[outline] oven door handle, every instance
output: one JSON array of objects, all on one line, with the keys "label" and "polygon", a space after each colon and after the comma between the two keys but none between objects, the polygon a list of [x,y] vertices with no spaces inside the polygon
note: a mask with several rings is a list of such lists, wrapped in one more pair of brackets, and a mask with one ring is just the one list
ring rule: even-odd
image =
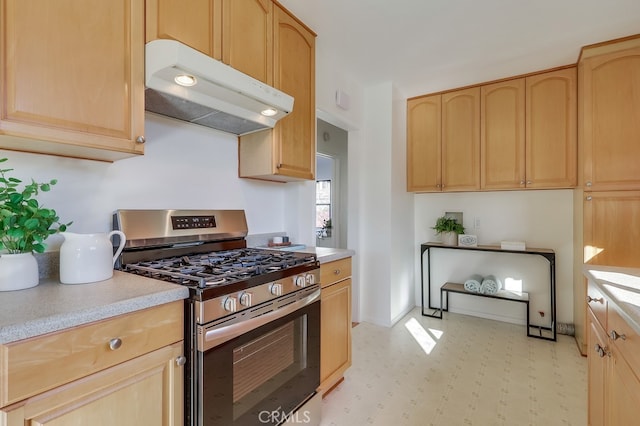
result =
[{"label": "oven door handle", "polygon": [[283,317],[313,303],[320,298],[321,291],[318,289],[302,299],[262,315],[249,319],[225,326],[213,326],[209,329],[202,327],[198,334],[198,350],[202,352],[217,346],[265,324]]}]

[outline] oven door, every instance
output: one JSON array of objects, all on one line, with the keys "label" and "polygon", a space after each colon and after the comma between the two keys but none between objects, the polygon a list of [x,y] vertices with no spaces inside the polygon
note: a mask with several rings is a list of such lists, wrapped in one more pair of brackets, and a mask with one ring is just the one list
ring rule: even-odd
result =
[{"label": "oven door", "polygon": [[277,425],[288,419],[297,407],[313,396],[319,384],[320,346],[320,310],[319,289],[304,298],[264,314],[228,326],[202,327],[199,331],[199,349],[197,353],[199,370],[197,407],[198,417],[197,424],[202,426]]}]

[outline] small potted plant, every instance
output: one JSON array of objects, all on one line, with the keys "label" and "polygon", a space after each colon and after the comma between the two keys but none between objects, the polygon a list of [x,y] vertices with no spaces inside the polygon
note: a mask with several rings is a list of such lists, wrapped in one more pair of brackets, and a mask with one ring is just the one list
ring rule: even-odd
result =
[{"label": "small potted plant", "polygon": [[[0,169],[0,291],[16,290],[28,288],[35,286],[39,283],[38,267],[33,252],[44,253],[46,246],[44,242],[50,235],[64,231],[71,223],[63,224],[59,222],[59,218],[54,210],[42,207],[35,197],[41,192],[46,192],[58,182],[54,179],[46,183],[39,183],[32,180],[30,184],[25,184],[21,190],[17,188],[23,181],[7,175],[14,169]],[[8,158],[1,158],[0,163],[6,162]]]},{"label": "small potted plant", "polygon": [[331,219],[325,219],[323,223],[323,229],[322,227],[324,237],[331,237],[331,233],[332,225]]},{"label": "small potted plant", "polygon": [[444,216],[438,218],[434,227],[432,227],[436,232],[437,234],[441,235],[442,240],[443,244],[453,246],[457,245],[458,238],[458,234],[462,234],[465,232],[464,228],[461,224],[457,222],[455,218]]}]

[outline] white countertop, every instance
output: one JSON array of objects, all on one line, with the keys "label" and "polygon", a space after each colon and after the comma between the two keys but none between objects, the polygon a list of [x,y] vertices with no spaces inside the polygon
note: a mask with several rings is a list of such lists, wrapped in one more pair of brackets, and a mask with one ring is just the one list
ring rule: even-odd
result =
[{"label": "white countertop", "polygon": [[94,283],[71,285],[62,284],[52,279],[42,279],[38,286],[29,289],[5,292],[0,292],[0,345],[11,342],[88,323],[123,314],[187,298],[189,293],[186,287],[115,270],[112,279]]},{"label": "white countertop", "polygon": [[584,265],[583,270],[586,277],[596,285],[609,302],[617,307],[620,314],[639,335],[640,333],[640,269],[636,268],[626,268],[612,267],[588,265]]},{"label": "white countertop", "polygon": [[320,263],[325,263],[345,258],[354,256],[356,251],[349,249],[344,249],[321,247],[307,247],[303,249],[295,250],[299,252],[310,253],[315,253]]},{"label": "white countertop", "polygon": [[[187,298],[190,293],[186,287],[115,270],[112,278],[101,282],[73,285],[62,284],[56,279],[41,279],[39,285],[29,289],[6,292],[0,292],[0,345],[88,323]],[[298,251],[315,254],[321,264],[353,256],[354,250],[317,247],[307,247]]]}]

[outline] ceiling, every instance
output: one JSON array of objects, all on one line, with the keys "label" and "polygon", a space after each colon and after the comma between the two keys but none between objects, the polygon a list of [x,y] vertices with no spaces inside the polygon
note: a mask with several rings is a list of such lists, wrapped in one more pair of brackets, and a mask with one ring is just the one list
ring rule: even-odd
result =
[{"label": "ceiling", "polygon": [[640,0],[278,0],[318,34],[316,47],[318,60],[332,60],[342,71],[365,87],[390,81],[407,97],[424,94],[575,63],[582,46],[621,37],[640,33]]}]

